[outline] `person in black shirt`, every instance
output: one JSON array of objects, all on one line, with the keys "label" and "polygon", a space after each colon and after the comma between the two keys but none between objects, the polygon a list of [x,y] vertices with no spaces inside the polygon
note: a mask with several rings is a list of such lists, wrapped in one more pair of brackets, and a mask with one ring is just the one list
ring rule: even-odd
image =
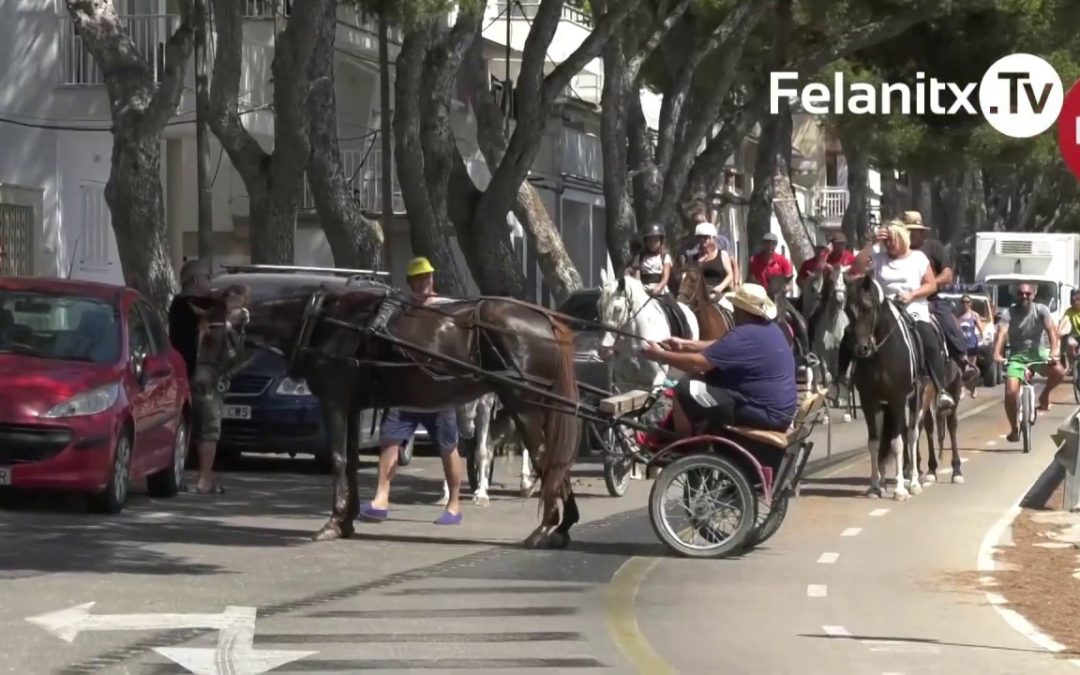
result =
[{"label": "person in black shirt", "polygon": [[201,260],[187,261],[181,269],[181,293],[174,298],[169,309],[169,335],[172,345],[184,358],[189,379],[193,376],[197,357],[199,338],[198,329],[199,321],[191,302],[192,298],[206,295],[209,291],[209,272]]},{"label": "person in black shirt", "polygon": [[[902,221],[911,234],[911,249],[919,250],[929,259],[938,287],[941,288],[954,282],[953,262],[946,248],[940,241],[927,236],[929,229],[924,223],[920,211],[908,211],[903,214]],[[941,328],[944,336],[947,354],[960,366],[963,382],[968,383],[979,372],[968,359],[966,342],[958,322],[949,304],[936,293],[927,299],[931,311]]]}]

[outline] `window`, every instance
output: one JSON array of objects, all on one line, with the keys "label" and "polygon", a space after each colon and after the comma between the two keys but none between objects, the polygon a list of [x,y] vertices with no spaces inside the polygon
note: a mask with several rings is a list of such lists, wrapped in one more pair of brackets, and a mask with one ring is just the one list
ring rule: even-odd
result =
[{"label": "window", "polygon": [[75,296],[28,292],[4,291],[0,294],[0,353],[21,354],[44,359],[83,361],[98,363],[113,363],[119,358],[120,344],[116,313],[112,306],[97,299]]},{"label": "window", "polygon": [[145,355],[153,353],[153,343],[148,329],[141,313],[136,306],[132,306],[128,314],[129,354],[132,356],[137,353],[141,353]]},{"label": "window", "polygon": [[[1057,311],[1057,302],[1058,284],[1051,282],[1032,283],[1036,290],[1034,301],[1046,305],[1053,312]],[[1018,292],[1018,284],[1001,284],[996,286],[997,290],[997,306],[1001,308],[1007,308],[1019,301]]]},{"label": "window", "polygon": [[831,152],[826,153],[826,186],[838,186],[839,176],[839,153]]}]

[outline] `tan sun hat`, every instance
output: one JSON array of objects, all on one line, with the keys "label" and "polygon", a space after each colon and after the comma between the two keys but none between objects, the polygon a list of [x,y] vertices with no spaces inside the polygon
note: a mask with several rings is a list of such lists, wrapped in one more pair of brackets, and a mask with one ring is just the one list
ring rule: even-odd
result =
[{"label": "tan sun hat", "polygon": [[768,320],[774,320],[777,315],[777,307],[769,297],[765,288],[757,284],[748,283],[741,285],[735,292],[728,293],[725,297],[733,307]]},{"label": "tan sun hat", "polygon": [[931,229],[924,225],[920,211],[905,211],[902,216],[901,220],[904,226],[909,230],[926,230]]}]

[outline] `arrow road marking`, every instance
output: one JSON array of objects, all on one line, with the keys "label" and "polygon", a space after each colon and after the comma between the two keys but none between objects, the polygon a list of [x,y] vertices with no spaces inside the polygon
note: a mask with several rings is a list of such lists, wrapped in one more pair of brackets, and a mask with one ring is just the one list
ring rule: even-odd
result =
[{"label": "arrow road marking", "polygon": [[266,672],[285,664],[318,653],[314,651],[271,650],[255,651],[253,646],[257,608],[229,606],[221,614],[145,614],[91,615],[90,610],[96,603],[90,602],[65,609],[26,619],[71,644],[81,631],[155,631],[194,628],[217,629],[219,633],[216,648],[159,647],[153,650],[197,675],[253,675]]}]

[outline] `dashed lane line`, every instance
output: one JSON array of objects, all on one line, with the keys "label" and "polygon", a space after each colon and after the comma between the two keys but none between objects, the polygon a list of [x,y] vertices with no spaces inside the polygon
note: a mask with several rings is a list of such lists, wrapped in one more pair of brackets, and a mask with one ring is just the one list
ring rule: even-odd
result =
[{"label": "dashed lane line", "polygon": [[819,564],[835,564],[839,557],[839,553],[833,552],[825,552],[815,561]]},{"label": "dashed lane line", "polygon": [[809,584],[807,587],[807,597],[814,598],[822,598],[827,597],[828,593],[827,585],[821,584]]},{"label": "dashed lane line", "polygon": [[862,532],[862,528],[852,527],[844,530],[841,534],[842,537],[853,537],[858,535]]},{"label": "dashed lane line", "polygon": [[880,517],[885,515],[889,513],[891,509],[885,508],[879,508],[873,510],[869,512],[869,516],[874,517]]}]

